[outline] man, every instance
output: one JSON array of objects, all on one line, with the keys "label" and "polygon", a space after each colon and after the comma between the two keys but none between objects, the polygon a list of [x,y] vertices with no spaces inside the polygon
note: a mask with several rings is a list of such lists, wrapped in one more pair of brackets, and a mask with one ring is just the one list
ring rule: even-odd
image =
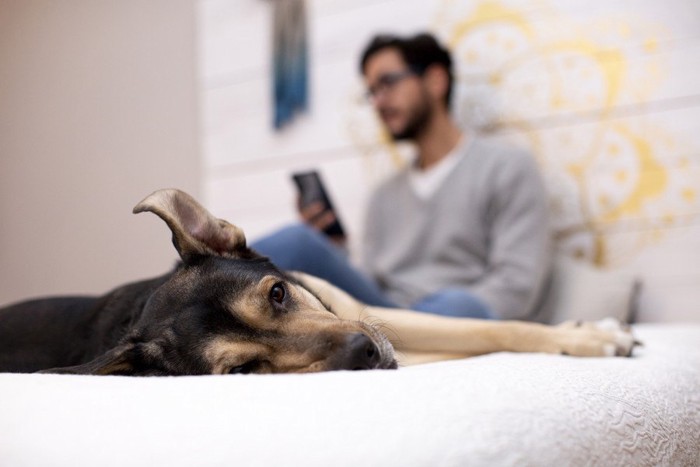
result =
[{"label": "man", "polygon": [[451,56],[431,35],[421,34],[414,37],[378,36],[371,41],[362,55],[361,66],[370,101],[394,140],[411,140],[416,144],[417,155],[413,165],[399,172],[378,187],[371,198],[367,218],[363,273],[354,269],[336,246],[319,232],[334,219],[332,214],[312,205],[300,212],[308,227],[289,228],[260,241],[254,247],[284,268],[299,269],[326,279],[369,304],[381,306],[398,306],[442,315],[503,319],[527,318],[533,312],[550,267],[550,242],[547,197],[536,164],[528,154],[482,140],[472,133],[462,131],[451,118],[450,106],[453,81]]}]

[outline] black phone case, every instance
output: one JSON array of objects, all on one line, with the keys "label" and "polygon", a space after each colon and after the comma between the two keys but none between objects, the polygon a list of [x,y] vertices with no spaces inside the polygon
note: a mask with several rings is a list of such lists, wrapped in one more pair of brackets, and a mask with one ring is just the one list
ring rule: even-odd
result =
[{"label": "black phone case", "polygon": [[296,173],[291,176],[298,188],[300,194],[302,207],[318,201],[324,205],[326,211],[330,211],[334,212],[336,218],[335,222],[324,229],[324,233],[329,236],[345,236],[344,230],[340,222],[322,182],[319,174],[316,170],[302,173]]}]

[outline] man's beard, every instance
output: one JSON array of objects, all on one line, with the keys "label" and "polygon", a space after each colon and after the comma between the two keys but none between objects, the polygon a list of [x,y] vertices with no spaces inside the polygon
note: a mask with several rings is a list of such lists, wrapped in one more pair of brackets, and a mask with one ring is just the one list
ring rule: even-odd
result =
[{"label": "man's beard", "polygon": [[396,133],[390,133],[394,141],[409,140],[415,140],[425,129],[432,116],[432,109],[427,98],[423,98],[416,107],[413,108],[406,124],[403,129]]}]

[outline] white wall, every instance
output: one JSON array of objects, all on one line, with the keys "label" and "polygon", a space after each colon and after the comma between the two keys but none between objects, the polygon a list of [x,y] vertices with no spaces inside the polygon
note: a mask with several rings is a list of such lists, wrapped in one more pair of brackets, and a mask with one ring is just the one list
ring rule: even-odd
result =
[{"label": "white wall", "polygon": [[308,167],[320,167],[352,235],[361,230],[363,206],[369,187],[398,161],[397,149],[385,143],[368,107],[360,103],[361,85],[356,68],[360,49],[372,34],[382,31],[409,32],[429,28],[450,44],[458,63],[458,103],[460,119],[532,150],[549,182],[561,249],[602,269],[630,271],[644,280],[640,317],[644,320],[700,320],[700,123],[700,6],[693,0],[612,0],[600,3],[583,0],[308,0],[311,46],[311,111],[280,134],[271,130],[270,73],[271,2],[252,0],[200,0],[204,159],[204,199],[217,214],[241,225],[252,238],[295,219],[293,190],[288,173]]},{"label": "white wall", "polygon": [[195,8],[193,0],[0,0],[0,304],[35,295],[104,292],[120,283],[161,273],[170,268],[176,258],[166,226],[150,214],[131,215],[132,206],[157,188],[177,186],[198,195],[200,174],[195,46]]}]

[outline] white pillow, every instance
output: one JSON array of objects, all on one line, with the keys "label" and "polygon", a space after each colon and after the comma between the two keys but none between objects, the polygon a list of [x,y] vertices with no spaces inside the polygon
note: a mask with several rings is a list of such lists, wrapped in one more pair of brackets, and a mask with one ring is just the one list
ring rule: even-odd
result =
[{"label": "white pillow", "polygon": [[640,284],[632,274],[619,271],[599,269],[587,263],[559,253],[555,259],[552,277],[541,308],[537,316],[538,321],[554,324],[572,320],[595,321],[611,317],[623,322],[631,322],[634,303]]}]

